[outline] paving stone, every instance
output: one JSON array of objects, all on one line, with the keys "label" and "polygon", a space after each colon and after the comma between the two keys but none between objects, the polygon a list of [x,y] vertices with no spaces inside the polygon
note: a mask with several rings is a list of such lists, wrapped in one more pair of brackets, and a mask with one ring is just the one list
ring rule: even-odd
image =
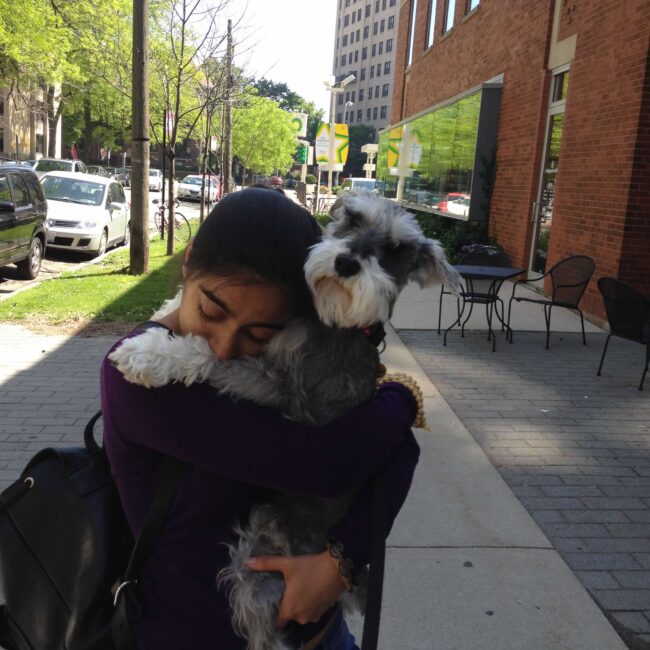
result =
[{"label": "paving stone", "polygon": [[639,565],[633,557],[629,554],[604,553],[564,552],[561,556],[573,570],[601,571],[632,570],[640,569]]},{"label": "paving stone", "polygon": [[591,510],[562,510],[561,513],[565,521],[573,523],[614,523],[629,522],[628,517],[622,512],[614,510],[601,510],[597,511]]},{"label": "paving stone", "polygon": [[620,586],[610,572],[606,571],[575,571],[576,575],[584,586],[588,589],[615,589]]},{"label": "paving stone", "polygon": [[626,628],[635,633],[650,632],[650,622],[644,614],[640,612],[612,612],[613,618]]},{"label": "paving stone", "polygon": [[613,571],[612,573],[620,585],[620,586],[624,587],[641,589],[646,588],[650,585],[650,571],[641,571]]}]

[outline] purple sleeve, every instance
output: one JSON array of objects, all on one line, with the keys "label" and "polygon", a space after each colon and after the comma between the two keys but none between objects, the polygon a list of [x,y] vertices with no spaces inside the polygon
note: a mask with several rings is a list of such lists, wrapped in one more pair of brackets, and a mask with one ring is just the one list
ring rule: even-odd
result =
[{"label": "purple sleeve", "polygon": [[236,403],[217,395],[214,389],[204,383],[186,387],[178,383],[151,389],[128,383],[117,369],[105,358],[101,373],[101,394],[105,425],[118,438],[177,458],[230,478],[291,494],[331,497],[357,485],[384,464],[409,433],[416,406],[410,392],[399,384],[385,384],[373,399],[328,425],[317,427],[289,421],[272,410],[241,401]]},{"label": "purple sleeve", "polygon": [[[383,496],[384,519],[387,528],[386,535],[387,537],[410,489],[415,468],[418,462],[420,450],[413,434],[410,430],[407,438],[395,451],[389,460],[379,472]],[[352,561],[355,570],[369,563],[372,502],[372,481],[366,484],[358,494],[345,518],[330,530],[330,536],[342,544],[345,556]]]}]

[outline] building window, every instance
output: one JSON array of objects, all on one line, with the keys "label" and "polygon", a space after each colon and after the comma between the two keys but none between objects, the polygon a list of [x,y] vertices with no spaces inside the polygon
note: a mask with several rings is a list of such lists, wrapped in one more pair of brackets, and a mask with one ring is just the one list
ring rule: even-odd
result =
[{"label": "building window", "polygon": [[358,55],[359,53],[357,49],[354,54],[354,61],[355,63],[358,62]]},{"label": "building window", "polygon": [[384,74],[390,74],[391,67],[391,63],[390,61],[386,61],[384,64]]},{"label": "building window", "polygon": [[361,9],[358,9],[357,14],[357,20],[360,21],[362,16],[362,13]]},{"label": "building window", "polygon": [[344,54],[342,55],[341,56],[341,66],[345,66],[347,62],[347,56],[348,55]]},{"label": "building window", "polygon": [[[350,111],[349,114],[349,122],[352,123],[354,122],[354,111]],[[347,119],[346,120],[347,122]]]},{"label": "building window", "polygon": [[339,105],[342,105],[344,101],[344,97],[343,94],[338,94],[338,98],[337,101]]},{"label": "building window", "polygon": [[390,0],[389,5],[391,7],[395,6],[396,2],[396,0]]},{"label": "building window", "polygon": [[416,23],[417,5],[417,0],[413,0],[411,4],[411,8],[410,23],[408,37],[408,44],[406,65],[407,67],[411,65],[413,59],[414,39],[415,27]]},{"label": "building window", "polygon": [[388,29],[393,29],[394,27],[395,16],[390,16],[388,19],[388,26],[387,24]]},{"label": "building window", "polygon": [[375,88],[375,98],[379,98],[379,90],[380,88],[378,84]]},{"label": "building window", "polygon": [[429,48],[433,44],[435,36],[435,28],[436,12],[437,0],[430,0],[429,5],[428,25],[427,34],[426,48]]},{"label": "building window", "polygon": [[387,106],[382,106],[380,112],[380,117],[381,119],[385,119],[387,116]]},{"label": "building window", "polygon": [[383,48],[384,44],[383,41],[379,43],[378,53],[381,54],[379,55],[383,54]]},{"label": "building window", "polygon": [[339,37],[337,37],[336,40],[336,48],[338,51],[339,47]]},{"label": "building window", "polygon": [[455,4],[456,4],[455,0],[446,0],[445,21],[444,25],[444,29],[445,33],[452,29],[454,24]]},{"label": "building window", "polygon": [[371,85],[368,90],[368,98],[370,101],[373,97],[373,88]]},{"label": "building window", "polygon": [[356,31],[356,41],[358,42],[360,39],[360,31],[358,28]]},{"label": "building window", "polygon": [[369,4],[368,3],[365,7],[365,17],[369,17],[371,12],[371,5]]},{"label": "building window", "polygon": [[361,109],[360,108],[357,112],[357,122],[361,122],[363,118],[363,113]]},{"label": "building window", "polygon": [[344,27],[348,26],[349,24],[349,15],[345,15],[347,16],[344,16]]},{"label": "building window", "polygon": [[393,46],[393,39],[391,38],[392,39],[387,39],[386,44],[386,52],[388,53],[392,52]]},{"label": "building window", "polygon": [[337,113],[337,117],[336,119],[337,123],[341,123],[342,121],[342,113]]},{"label": "building window", "polygon": [[467,13],[468,13],[474,10],[480,4],[480,0],[468,0],[467,5]]},{"label": "building window", "polygon": [[376,120],[378,115],[378,109],[379,108],[375,107],[373,109],[373,120]]},{"label": "building window", "polygon": [[387,0],[382,0],[382,10],[385,10],[386,8]]},{"label": "building window", "polygon": [[373,25],[373,35],[377,35],[378,31],[378,22],[375,22]]},{"label": "building window", "polygon": [[[367,58],[367,47],[363,47],[362,50],[362,60],[366,60]],[[364,74],[364,70],[362,68],[362,74]]]},{"label": "building window", "polygon": [[350,93],[349,91],[345,93],[345,100],[346,102],[350,101]]},{"label": "building window", "polygon": [[376,56],[377,50],[377,46],[378,45],[374,44],[372,46],[372,55],[373,57]]},{"label": "building window", "polygon": [[356,12],[353,12],[352,15],[352,23],[353,25],[356,21]]},{"label": "building window", "polygon": [[382,88],[382,97],[388,96],[389,92],[389,84],[384,84]]},{"label": "building window", "polygon": [[348,36],[347,34],[343,36],[343,42],[342,40],[343,47],[347,46],[348,44]]},{"label": "building window", "polygon": [[364,26],[363,33],[363,37],[364,39],[368,38],[369,34],[369,26]]},{"label": "building window", "polygon": [[382,19],[380,23],[380,31],[382,34],[385,30],[385,19]]},{"label": "building window", "polygon": [[380,2],[380,0],[376,0],[375,5],[375,12],[379,12]]},{"label": "building window", "polygon": [[355,35],[354,31],[353,30],[350,34],[350,44],[354,43]]},{"label": "building window", "polygon": [[569,77],[569,71],[567,70],[554,76],[553,81],[552,102],[556,102],[566,100],[566,96],[568,91]]},{"label": "building window", "polygon": [[370,121],[371,117],[371,109],[369,108],[367,108],[366,115],[366,120],[369,121]]},{"label": "building window", "polygon": [[365,89],[361,88],[360,90],[359,88],[359,100],[360,102],[363,101],[364,97]]},{"label": "building window", "polygon": [[381,64],[377,64],[376,69],[376,75],[377,77],[381,76]]},{"label": "building window", "polygon": [[[366,76],[366,69],[362,67],[360,75],[360,79],[361,81],[365,80]],[[365,55],[364,57],[361,58],[365,58]]]},{"label": "building window", "polygon": [[345,5],[346,8],[350,6],[350,0],[346,0]]},{"label": "building window", "polygon": [[356,91],[352,90],[351,93],[350,99],[353,103],[355,101]]},{"label": "building window", "polygon": [[4,99],[2,98],[0,98],[0,115],[4,115]]},{"label": "building window", "polygon": [[370,77],[371,79],[374,78],[374,74],[375,70],[374,66],[370,66]]}]

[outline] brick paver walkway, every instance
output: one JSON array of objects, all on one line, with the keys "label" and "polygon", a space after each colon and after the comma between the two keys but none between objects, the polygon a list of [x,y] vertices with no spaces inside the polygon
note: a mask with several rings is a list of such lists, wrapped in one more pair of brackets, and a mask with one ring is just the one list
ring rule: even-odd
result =
[{"label": "brick paver walkway", "polygon": [[463,340],[457,332],[450,333],[447,347],[443,347],[441,337],[430,331],[403,330],[398,333],[427,374],[579,579],[607,614],[631,648],[650,648],[650,382],[643,393],[638,390],[645,350],[639,345],[612,338],[602,377],[595,376],[606,335],[590,335],[584,348],[579,334],[554,334],[549,352],[544,349],[544,333],[516,333],[513,346],[498,339],[496,353],[492,353],[483,332],[468,332]]}]

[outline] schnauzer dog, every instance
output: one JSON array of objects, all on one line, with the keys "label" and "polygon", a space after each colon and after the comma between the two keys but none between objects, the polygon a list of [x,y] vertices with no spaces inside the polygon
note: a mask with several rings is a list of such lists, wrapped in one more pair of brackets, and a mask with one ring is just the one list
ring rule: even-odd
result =
[{"label": "schnauzer dog", "polygon": [[[164,329],[151,329],[127,340],[109,357],[128,381],[151,387],[176,382],[208,382],[221,393],[236,399],[246,399],[279,410],[289,419],[315,424],[326,424],[373,396],[380,367],[379,355],[373,335],[390,316],[399,293],[410,280],[425,286],[439,279],[458,293],[461,278],[448,263],[439,242],[425,238],[414,217],[394,202],[369,194],[343,193],[333,206],[327,236],[312,248],[305,265],[305,277],[312,292],[316,314],[294,319],[270,341],[261,357],[217,361],[206,340],[195,336],[172,337]],[[285,584],[279,574],[250,571],[244,563],[250,556],[317,554],[326,548],[328,529],[345,514],[354,495],[348,494],[335,499],[309,499],[279,496],[272,502],[253,509],[247,527],[238,529],[239,542],[230,549],[231,564],[221,572],[219,578],[228,588],[234,626],[248,641],[249,650],[288,650],[288,646],[274,624]],[[355,601],[345,603],[362,611],[365,600],[363,588],[354,590]],[[181,303],[179,294],[153,316],[158,318],[174,309]]]}]

